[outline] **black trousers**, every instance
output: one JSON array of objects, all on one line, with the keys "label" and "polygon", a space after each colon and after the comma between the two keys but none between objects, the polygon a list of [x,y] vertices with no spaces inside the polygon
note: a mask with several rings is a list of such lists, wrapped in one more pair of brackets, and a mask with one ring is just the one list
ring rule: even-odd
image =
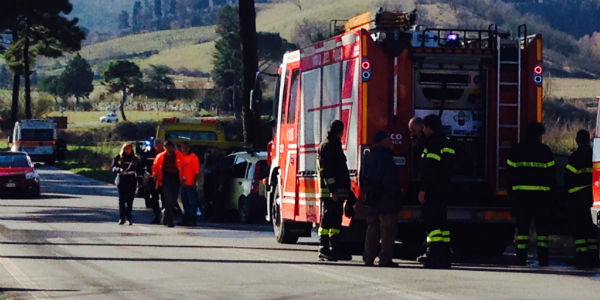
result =
[{"label": "black trousers", "polygon": [[590,245],[592,247],[597,246],[597,228],[593,223],[591,218],[589,201],[585,201],[585,199],[572,199],[572,202],[570,206],[570,222],[575,244],[577,254],[583,253],[594,249],[590,249]]},{"label": "black trousers", "polygon": [[164,215],[164,225],[173,225],[173,213],[177,200],[179,193],[180,184],[178,174],[169,174],[165,173],[163,176],[162,194],[163,200],[163,205],[165,210]]},{"label": "black trousers", "polygon": [[117,175],[120,176],[119,183],[117,187],[119,196],[119,211],[121,220],[132,220],[132,207],[135,195],[136,188],[137,182],[135,175]]},{"label": "black trousers", "polygon": [[[341,200],[335,201],[331,198],[321,198],[321,217],[320,228],[328,230],[329,236],[333,236],[338,234],[341,227],[343,210],[343,201]],[[332,233],[331,229],[334,229]]]},{"label": "black trousers", "polygon": [[[434,256],[439,255],[445,258],[449,255],[450,233],[447,222],[447,202],[444,195],[438,192],[428,192],[425,197],[425,202],[422,207],[424,224],[427,232],[426,240],[428,248],[427,250],[428,254]],[[439,247],[444,246],[443,249]]]},{"label": "black trousers", "polygon": [[154,218],[159,221],[161,217],[161,206],[159,201],[161,193],[159,187],[159,191],[155,187],[155,180],[151,177],[144,185],[144,196],[146,203],[148,203],[154,214]]},{"label": "black trousers", "polygon": [[551,200],[551,196],[549,192],[530,191],[522,191],[514,194],[516,202],[514,209],[517,226],[517,248],[526,251],[529,239],[529,230],[531,222],[534,221],[537,237],[537,242],[538,250],[542,251],[543,255],[547,256],[550,212]]}]

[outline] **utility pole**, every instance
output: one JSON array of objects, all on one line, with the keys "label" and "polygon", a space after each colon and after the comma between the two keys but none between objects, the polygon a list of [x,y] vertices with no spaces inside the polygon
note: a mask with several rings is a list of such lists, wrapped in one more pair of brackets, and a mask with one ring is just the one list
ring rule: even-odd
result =
[{"label": "utility pole", "polygon": [[[256,110],[255,106],[251,105],[251,90],[255,88],[256,84],[256,74],[258,66],[256,34],[255,9],[254,0],[239,0],[240,37],[242,54],[243,72],[242,116],[244,143],[253,147],[257,147],[258,122]],[[250,109],[252,106],[253,110]]]}]

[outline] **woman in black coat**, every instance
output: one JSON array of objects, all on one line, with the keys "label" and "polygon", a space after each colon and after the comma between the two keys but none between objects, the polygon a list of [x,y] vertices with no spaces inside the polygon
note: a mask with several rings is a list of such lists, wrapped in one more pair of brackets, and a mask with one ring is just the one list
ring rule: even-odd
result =
[{"label": "woman in black coat", "polygon": [[118,189],[119,197],[119,211],[120,213],[119,226],[127,222],[128,225],[132,225],[132,207],[137,184],[136,175],[138,160],[133,151],[133,145],[129,143],[124,143],[120,152],[113,160],[112,171],[117,174],[115,181]]}]

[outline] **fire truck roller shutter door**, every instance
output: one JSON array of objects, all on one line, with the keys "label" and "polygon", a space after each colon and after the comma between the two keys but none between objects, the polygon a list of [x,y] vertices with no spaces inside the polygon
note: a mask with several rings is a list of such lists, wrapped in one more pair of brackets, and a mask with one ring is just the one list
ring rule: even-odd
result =
[{"label": "fire truck roller shutter door", "polygon": [[302,72],[301,99],[301,111],[299,131],[300,136],[299,155],[299,172],[316,172],[316,164],[317,156],[316,151],[321,141],[320,127],[320,119],[321,111],[320,107],[321,97],[321,90],[319,87],[321,80],[321,69],[317,68],[309,71]]}]

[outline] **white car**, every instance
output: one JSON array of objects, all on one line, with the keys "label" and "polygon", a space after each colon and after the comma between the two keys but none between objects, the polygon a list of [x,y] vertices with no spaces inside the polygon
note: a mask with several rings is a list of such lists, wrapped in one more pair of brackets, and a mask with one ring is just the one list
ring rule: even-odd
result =
[{"label": "white car", "polygon": [[109,113],[102,116],[99,119],[99,121],[102,123],[109,123],[118,122],[119,120],[119,119],[116,113]]}]

